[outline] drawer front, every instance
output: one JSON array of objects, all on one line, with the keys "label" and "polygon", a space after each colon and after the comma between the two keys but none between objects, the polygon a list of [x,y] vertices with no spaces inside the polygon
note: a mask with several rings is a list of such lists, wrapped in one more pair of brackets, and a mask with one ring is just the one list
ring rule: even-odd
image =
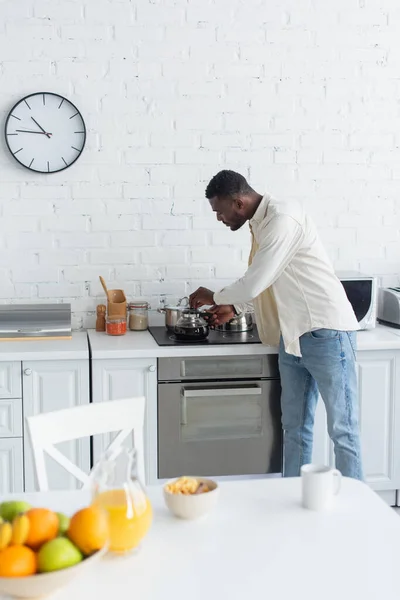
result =
[{"label": "drawer front", "polygon": [[159,358],[158,381],[180,381],[191,380],[195,381],[206,380],[273,378],[279,378],[278,359],[276,354],[270,355],[236,356],[200,357],[172,358]]},{"label": "drawer front", "polygon": [[0,438],[22,437],[22,399],[10,399],[0,398]]},{"label": "drawer front", "polygon": [[0,398],[20,398],[22,394],[21,393],[21,362],[0,362]]}]

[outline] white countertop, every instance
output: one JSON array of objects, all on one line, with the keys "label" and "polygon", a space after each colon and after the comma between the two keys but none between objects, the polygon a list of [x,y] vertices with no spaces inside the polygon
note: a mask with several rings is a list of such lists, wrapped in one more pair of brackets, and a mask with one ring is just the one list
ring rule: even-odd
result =
[{"label": "white countertop", "polygon": [[[202,356],[224,356],[228,355],[235,356],[267,354],[277,354],[277,348],[260,344],[212,345],[202,345],[160,347],[148,331],[142,332],[132,332],[128,331],[126,335],[118,337],[113,337],[89,329],[88,334],[93,359],[151,358],[169,357]],[[359,351],[376,350],[400,350],[400,331],[379,325],[374,330],[360,331],[357,336],[358,340],[358,347]]]},{"label": "white countertop", "polygon": [[[88,359],[89,355],[88,338],[90,343],[92,358],[97,359],[150,358],[196,356],[238,356],[268,354],[277,354],[277,348],[260,344],[251,344],[191,346],[180,346],[160,347],[148,331],[142,332],[128,332],[125,336],[115,337],[89,330],[88,332],[73,332],[71,340],[33,340],[9,342],[0,342],[0,362],[9,361],[48,360],[61,360]],[[374,330],[358,332],[358,351],[379,350],[400,350],[400,330],[378,325]]]},{"label": "white countertop", "polygon": [[8,341],[0,342],[0,362],[7,361],[49,360],[68,360],[89,359],[89,352],[86,332],[73,332],[71,340],[36,340],[32,339],[21,341]]},{"label": "white countertop", "polygon": [[396,350],[400,349],[400,334],[399,330],[378,324],[375,329],[357,332],[357,340],[358,350],[362,351],[367,350]]}]

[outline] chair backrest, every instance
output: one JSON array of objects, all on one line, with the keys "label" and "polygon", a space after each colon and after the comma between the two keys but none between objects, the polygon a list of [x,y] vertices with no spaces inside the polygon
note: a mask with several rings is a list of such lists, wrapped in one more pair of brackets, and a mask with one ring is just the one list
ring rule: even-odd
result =
[{"label": "chair backrest", "polygon": [[108,449],[114,449],[121,445],[132,431],[134,436],[134,445],[137,452],[137,465],[139,478],[145,483],[143,431],[144,427],[145,405],[145,397],[134,398],[95,403],[52,412],[44,413],[26,418],[31,439],[35,468],[39,490],[44,491],[49,490],[45,459],[45,453],[51,457],[85,486],[89,481],[89,476],[62,454],[53,444],[85,437],[113,432],[119,432]]}]

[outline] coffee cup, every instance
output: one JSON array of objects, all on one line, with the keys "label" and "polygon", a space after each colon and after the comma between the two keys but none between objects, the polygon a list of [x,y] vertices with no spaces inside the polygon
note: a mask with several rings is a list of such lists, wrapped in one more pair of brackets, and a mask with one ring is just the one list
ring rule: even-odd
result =
[{"label": "coffee cup", "polygon": [[308,464],[301,467],[302,490],[302,504],[304,508],[316,511],[322,511],[331,508],[335,496],[339,493],[341,486],[341,473],[336,469],[331,468],[327,466],[323,466]]}]

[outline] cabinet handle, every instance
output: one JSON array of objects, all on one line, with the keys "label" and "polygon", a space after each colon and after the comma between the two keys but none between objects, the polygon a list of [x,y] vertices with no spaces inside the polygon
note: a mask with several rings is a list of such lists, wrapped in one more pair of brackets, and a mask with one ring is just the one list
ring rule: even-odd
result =
[{"label": "cabinet handle", "polygon": [[24,375],[26,376],[30,376],[32,373],[32,369],[28,368],[27,367],[24,371]]},{"label": "cabinet handle", "polygon": [[156,369],[155,365],[151,365],[151,367],[150,365],[148,369],[149,371],[150,372],[155,372],[156,370]]}]

